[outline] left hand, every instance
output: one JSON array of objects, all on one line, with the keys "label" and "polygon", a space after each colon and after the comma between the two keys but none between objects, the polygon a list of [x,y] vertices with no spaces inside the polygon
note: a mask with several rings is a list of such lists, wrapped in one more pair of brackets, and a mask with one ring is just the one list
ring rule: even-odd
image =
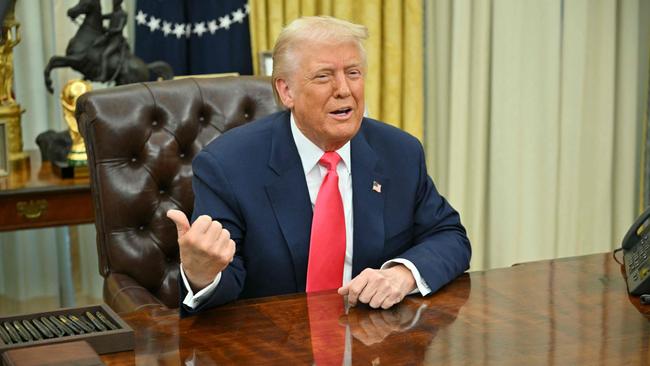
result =
[{"label": "left hand", "polygon": [[358,301],[368,304],[373,308],[380,308],[387,309],[402,301],[402,299],[416,287],[415,280],[410,270],[402,264],[394,265],[396,266],[381,270],[367,268],[363,271],[346,285],[338,289],[339,295],[348,295],[348,305],[355,306]]}]

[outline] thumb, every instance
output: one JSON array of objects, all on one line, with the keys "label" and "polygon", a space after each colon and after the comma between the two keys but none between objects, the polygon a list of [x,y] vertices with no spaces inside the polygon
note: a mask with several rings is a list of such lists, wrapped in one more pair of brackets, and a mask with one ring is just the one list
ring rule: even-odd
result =
[{"label": "thumb", "polygon": [[348,294],[349,290],[349,286],[347,285],[341,287],[337,289],[338,294],[343,296]]},{"label": "thumb", "polygon": [[190,228],[190,224],[188,219],[183,212],[179,210],[172,209],[167,211],[167,217],[172,220],[175,224],[177,229],[178,235],[179,238],[185,234]]}]

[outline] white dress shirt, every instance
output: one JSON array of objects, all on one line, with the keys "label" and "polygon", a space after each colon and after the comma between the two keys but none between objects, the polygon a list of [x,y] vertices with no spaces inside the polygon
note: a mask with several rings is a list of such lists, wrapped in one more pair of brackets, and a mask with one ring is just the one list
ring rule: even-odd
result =
[{"label": "white dress shirt", "polygon": [[[337,171],[339,178],[339,188],[343,204],[346,229],[346,248],[342,281],[344,285],[351,281],[352,272],[353,240],[352,176],[351,165],[350,142],[347,142],[344,146],[337,150],[341,160],[337,166]],[[328,170],[318,163],[324,152],[304,135],[298,128],[292,113],[291,118],[291,130],[302,164],[305,175],[311,203],[313,209],[322,182]],[[183,303],[193,309],[216,288],[221,278],[220,272],[211,284],[194,294],[185,275],[181,263],[180,271],[187,293]],[[396,258],[383,263],[381,270],[399,263],[403,264],[411,271],[417,286],[410,294],[420,292],[423,296],[431,292],[429,287],[421,277],[418,270],[411,261],[401,258]]]}]

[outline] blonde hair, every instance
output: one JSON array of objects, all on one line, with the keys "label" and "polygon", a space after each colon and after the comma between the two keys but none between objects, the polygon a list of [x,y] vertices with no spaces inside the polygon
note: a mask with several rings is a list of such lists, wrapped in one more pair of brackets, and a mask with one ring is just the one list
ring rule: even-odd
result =
[{"label": "blonde hair", "polygon": [[277,101],[281,104],[278,92],[276,89],[276,80],[281,79],[286,79],[297,65],[296,58],[294,53],[298,48],[298,44],[305,41],[317,42],[332,41],[339,43],[353,42],[359,49],[364,66],[366,63],[366,53],[363,43],[368,37],[368,31],[367,27],[329,16],[310,16],[299,18],[288,24],[280,33],[276,41],[273,51],[273,65],[272,78],[273,90]]}]

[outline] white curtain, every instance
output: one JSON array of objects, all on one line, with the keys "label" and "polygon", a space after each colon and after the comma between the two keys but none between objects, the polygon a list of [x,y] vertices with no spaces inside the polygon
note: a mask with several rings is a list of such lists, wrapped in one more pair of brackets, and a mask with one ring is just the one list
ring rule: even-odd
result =
[{"label": "white curtain", "polygon": [[472,270],[507,266],[520,262],[609,251],[620,245],[621,239],[637,212],[640,131],[648,82],[648,60],[650,3],[642,0],[481,0],[436,0],[425,3],[426,71],[426,106],[425,141],[431,173],[441,191],[460,212],[473,244]]},{"label": "white curtain", "polygon": [[[0,295],[5,311],[18,312],[55,306],[69,306],[86,302],[96,302],[102,298],[102,280],[98,270],[94,224],[76,226],[0,233]],[[64,55],[68,40],[74,35],[79,27],[66,16],[67,10],[78,2],[73,0],[51,1],[18,1],[16,5],[16,19],[20,23],[21,43],[14,48],[14,77],[16,100],[26,112],[22,115],[22,128],[24,149],[38,149],[35,140],[37,135],[49,129],[60,131],[68,128],[63,120],[58,95],[63,84],[70,79],[82,77],[70,68],[56,69],[52,72],[55,92],[52,96],[45,90],[43,72],[48,59],[54,55]],[[111,11],[111,0],[102,0],[103,13]],[[125,8],[131,15],[134,8],[134,0],[125,2]],[[99,84],[92,84],[95,89],[106,86]]]}]

